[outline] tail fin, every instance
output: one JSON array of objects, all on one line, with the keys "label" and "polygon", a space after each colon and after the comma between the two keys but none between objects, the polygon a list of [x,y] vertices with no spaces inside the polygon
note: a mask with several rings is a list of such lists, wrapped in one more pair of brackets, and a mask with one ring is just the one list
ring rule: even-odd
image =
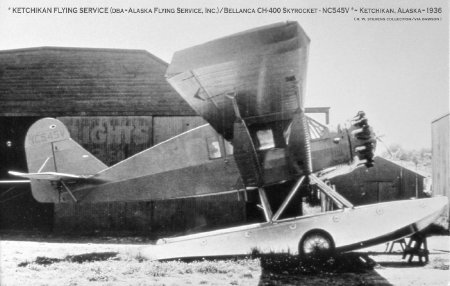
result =
[{"label": "tail fin", "polygon": [[[45,118],[39,120],[32,125],[28,131],[25,141],[25,149],[29,173],[40,173],[51,172],[69,174],[83,177],[95,174],[107,168],[107,166],[70,138],[69,132],[64,124],[57,119],[49,118]],[[59,192],[55,190],[54,183],[48,180],[31,179],[31,184],[33,196],[40,202],[59,202]]]}]

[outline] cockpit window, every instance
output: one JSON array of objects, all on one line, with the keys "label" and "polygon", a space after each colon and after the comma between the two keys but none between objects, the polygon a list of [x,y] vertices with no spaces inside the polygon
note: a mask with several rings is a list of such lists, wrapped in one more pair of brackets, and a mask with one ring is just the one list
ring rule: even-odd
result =
[{"label": "cockpit window", "polygon": [[209,159],[214,159],[221,158],[222,156],[222,155],[219,142],[217,139],[218,138],[210,137],[208,138],[207,139],[207,143]]},{"label": "cockpit window", "polygon": [[274,148],[275,146],[274,138],[273,133],[271,129],[263,129],[265,130],[260,130],[256,132],[257,138],[258,136],[259,145],[258,150],[264,150]]}]

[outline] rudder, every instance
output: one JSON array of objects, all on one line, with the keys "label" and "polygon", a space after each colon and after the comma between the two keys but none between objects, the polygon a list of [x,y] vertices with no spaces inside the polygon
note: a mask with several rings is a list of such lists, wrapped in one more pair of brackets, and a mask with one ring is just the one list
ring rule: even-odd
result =
[{"label": "rudder", "polygon": [[[53,118],[43,118],[34,123],[28,131],[25,141],[25,149],[28,169],[28,173],[54,172],[85,176],[93,175],[107,168],[107,166],[69,137],[70,133],[64,124],[58,120]],[[51,181],[37,180],[31,180],[32,193],[36,200],[43,202],[59,202],[59,193],[55,191],[54,185]]]}]

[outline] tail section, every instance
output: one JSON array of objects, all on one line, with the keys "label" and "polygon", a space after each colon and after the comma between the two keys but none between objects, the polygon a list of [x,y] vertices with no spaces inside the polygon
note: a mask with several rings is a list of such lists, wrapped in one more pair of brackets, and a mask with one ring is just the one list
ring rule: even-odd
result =
[{"label": "tail section", "polygon": [[28,172],[34,176],[28,176],[31,180],[32,193],[36,200],[43,202],[59,202],[59,195],[60,191],[58,181],[70,179],[74,180],[92,177],[95,174],[107,168],[107,166],[70,138],[69,132],[63,123],[56,119],[50,118],[45,118],[39,120],[32,125],[28,131],[25,141],[25,149],[28,168]]}]

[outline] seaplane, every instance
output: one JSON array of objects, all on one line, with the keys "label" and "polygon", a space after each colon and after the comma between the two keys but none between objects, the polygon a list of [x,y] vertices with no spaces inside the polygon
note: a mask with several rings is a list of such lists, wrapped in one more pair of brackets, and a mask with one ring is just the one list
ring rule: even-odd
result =
[{"label": "seaplane", "polygon": [[344,126],[332,129],[307,116],[304,107],[308,53],[310,39],[297,22],[283,22],[248,30],[176,52],[166,72],[167,81],[208,124],[193,129],[167,140],[112,166],[107,166],[70,138],[67,128],[58,119],[48,118],[40,119],[30,127],[25,140],[28,173],[14,172],[9,173],[30,180],[33,195],[38,202],[69,203],[164,200],[217,195],[235,192],[255,201],[261,210],[262,221],[231,227],[175,237],[159,239],[156,244],[143,248],[142,255],[153,259],[246,255],[256,250],[260,253],[289,253],[307,256],[338,251],[348,251],[408,236],[425,228],[437,218],[447,203],[447,199],[439,197],[391,202],[356,207],[329,184],[329,179],[354,169],[372,167],[376,138],[364,112],[360,112]]}]

